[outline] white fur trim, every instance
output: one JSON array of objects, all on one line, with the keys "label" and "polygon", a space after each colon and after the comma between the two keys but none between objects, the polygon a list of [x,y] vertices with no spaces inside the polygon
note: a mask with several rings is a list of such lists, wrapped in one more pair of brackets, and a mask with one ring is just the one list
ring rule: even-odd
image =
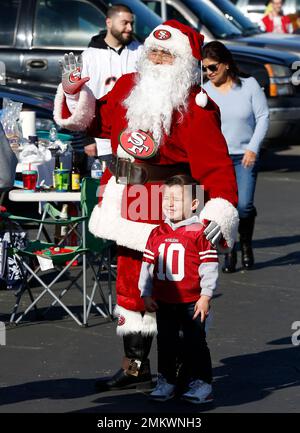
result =
[{"label": "white fur trim", "polygon": [[117,150],[117,155],[119,158],[123,158],[130,159],[131,162],[135,161],[135,158],[124,150],[119,144]]},{"label": "white fur trim", "polygon": [[203,108],[207,105],[208,99],[207,94],[205,92],[201,91],[196,95],[195,100],[196,104],[201,107]]},{"label": "white fur trim", "polygon": [[89,223],[89,229],[91,233],[98,237],[116,241],[117,244],[135,250],[143,252],[149,236],[151,232],[157,225],[131,221],[121,217],[121,207],[122,197],[125,185],[117,184],[114,175],[106,185],[101,206],[96,205],[91,215]]},{"label": "white fur trim", "polygon": [[238,212],[237,210],[229,201],[222,198],[215,198],[208,201],[205,205],[203,209],[200,214],[200,221],[203,221],[205,219],[215,222],[220,225],[221,231],[230,249],[233,247],[235,240],[236,242],[239,221]]},{"label": "white fur trim", "polygon": [[[170,26],[166,25],[159,25],[154,29],[146,39],[144,43],[145,50],[155,48],[162,48],[168,50],[172,53],[183,56],[183,57],[188,56],[193,56],[192,51],[190,43],[188,37],[179,30]],[[159,39],[155,38],[154,34],[160,30],[169,32],[172,36],[168,39]]]},{"label": "white fur trim", "polygon": [[54,102],[54,119],[57,124],[67,129],[75,131],[81,131],[86,129],[90,124],[95,115],[95,98],[90,90],[85,84],[82,88],[74,111],[71,116],[65,119],[62,118],[62,110],[63,106],[66,102],[65,96],[61,83],[58,87]]},{"label": "white fur trim", "polygon": [[119,321],[116,332],[118,336],[141,332],[144,336],[151,335],[156,335],[157,333],[156,317],[155,313],[151,313],[147,312],[142,316],[140,312],[132,311],[118,305],[116,305],[114,310],[113,315],[119,319]]}]

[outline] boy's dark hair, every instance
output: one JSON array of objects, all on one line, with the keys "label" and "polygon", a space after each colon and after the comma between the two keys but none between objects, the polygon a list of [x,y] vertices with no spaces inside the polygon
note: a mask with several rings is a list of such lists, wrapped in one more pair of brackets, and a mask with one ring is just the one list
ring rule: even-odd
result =
[{"label": "boy's dark hair", "polygon": [[181,175],[176,175],[168,178],[164,183],[166,186],[170,187],[176,185],[178,185],[182,187],[187,186],[191,186],[192,200],[195,200],[197,197],[197,188],[199,185],[199,183],[189,175],[179,174]]},{"label": "boy's dark hair", "polygon": [[115,4],[108,7],[106,15],[106,18],[111,18],[118,13],[123,12],[127,12],[131,14],[133,14],[133,12],[129,6],[119,3],[121,4]]}]

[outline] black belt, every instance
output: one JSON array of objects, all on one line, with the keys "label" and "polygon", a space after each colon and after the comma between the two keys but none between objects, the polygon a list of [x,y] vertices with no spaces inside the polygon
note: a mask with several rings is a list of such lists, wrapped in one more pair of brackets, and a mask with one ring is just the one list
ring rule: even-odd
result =
[{"label": "black belt", "polygon": [[109,165],[109,169],[116,178],[116,182],[122,184],[128,184],[132,185],[139,184],[144,184],[148,182],[154,182],[163,181],[172,176],[180,174],[190,174],[190,168],[188,163],[184,163],[169,165],[153,165],[143,162],[139,163],[131,162],[130,159],[116,157],[118,156],[113,155],[111,163]]}]

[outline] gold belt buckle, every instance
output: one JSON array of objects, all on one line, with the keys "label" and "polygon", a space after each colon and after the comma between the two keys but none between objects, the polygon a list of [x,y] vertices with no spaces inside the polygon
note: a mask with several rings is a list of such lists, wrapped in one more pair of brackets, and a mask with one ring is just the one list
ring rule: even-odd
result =
[{"label": "gold belt buckle", "polygon": [[142,361],[138,360],[131,359],[127,370],[127,374],[129,375],[138,376],[141,364],[141,362]]},{"label": "gold belt buckle", "polygon": [[[122,162],[126,164],[126,177],[120,176],[119,175],[119,168],[120,166],[119,161],[120,159],[117,155],[116,160],[116,183],[121,184],[130,184],[131,168],[131,160],[126,158],[122,158]],[[126,180],[126,181],[124,180],[125,178]]]}]

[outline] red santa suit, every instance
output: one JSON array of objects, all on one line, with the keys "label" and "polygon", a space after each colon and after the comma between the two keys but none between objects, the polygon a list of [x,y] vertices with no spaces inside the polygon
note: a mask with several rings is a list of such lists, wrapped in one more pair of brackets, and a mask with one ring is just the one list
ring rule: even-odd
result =
[{"label": "red santa suit", "polygon": [[[220,224],[223,234],[228,244],[232,247],[236,229],[237,217],[234,207],[237,203],[237,187],[232,162],[228,155],[227,146],[221,131],[219,109],[211,99],[203,109],[197,105],[195,99],[200,90],[200,86],[194,86],[190,92],[187,109],[183,117],[176,111],[173,116],[170,136],[165,136],[156,154],[145,161],[152,166],[170,166],[181,163],[189,165],[192,177],[204,186],[207,203],[201,214],[201,219],[213,220]],[[118,245],[127,248],[120,251],[118,262],[117,297],[117,305],[136,312],[145,309],[138,290],[138,280],[142,256],[148,236],[154,227],[162,222],[161,218],[153,219],[150,212],[154,206],[151,202],[151,194],[147,196],[146,212],[138,214],[138,218],[135,222],[128,210],[136,197],[136,192],[130,197],[132,188],[136,190],[136,186],[117,184],[115,176],[108,170],[104,173],[101,184],[105,186],[101,206],[94,209],[90,222],[89,229],[96,236],[116,241]],[[127,128],[126,109],[122,103],[135,85],[136,74],[127,74],[120,78],[111,92],[97,102],[94,120],[90,126],[89,134],[111,139],[113,153],[133,159],[132,150],[128,155],[120,144],[120,136]],[[57,106],[56,121],[65,127],[72,127],[74,121],[65,104],[62,91],[59,92],[61,100]],[[127,141],[133,136],[130,134],[124,138],[123,147],[132,148],[132,143]],[[140,151],[136,150],[135,164],[146,164],[140,160]],[[162,182],[147,182],[144,186],[149,187]],[[127,208],[122,207],[122,201],[127,198]],[[122,328],[126,333],[125,324],[122,319]],[[150,134],[146,133],[147,139],[151,140]],[[89,90],[85,89],[86,96]],[[160,207],[158,202],[155,207]],[[121,328],[118,333],[122,334]]]},{"label": "red santa suit", "polygon": [[[116,175],[107,169],[102,178],[101,206],[96,206],[90,220],[89,229],[96,236],[116,241],[120,248],[118,256],[117,299],[116,313],[120,318],[117,333],[123,335],[133,332],[140,332],[146,335],[155,333],[155,323],[153,313],[139,314],[135,313],[144,310],[144,305],[140,297],[138,282],[143,253],[150,231],[164,220],[157,210],[161,208],[158,196],[152,193],[155,186],[159,187],[166,177],[188,171],[199,184],[204,185],[206,204],[199,218],[217,222],[229,247],[232,247],[237,233],[238,215],[235,207],[237,203],[237,187],[234,171],[225,140],[221,132],[219,109],[210,98],[204,108],[197,105],[196,100],[201,88],[197,84],[190,89],[185,113],[174,112],[169,135],[164,135],[155,152],[155,142],[147,131],[128,131],[127,110],[123,103],[134,87],[138,78],[137,73],[132,73],[123,76],[118,80],[112,91],[96,102],[96,108],[92,96],[86,85],[81,92],[76,109],[73,113],[69,112],[61,85],[55,99],[55,121],[65,128],[81,130],[87,128],[91,136],[111,139],[113,153],[120,158],[129,160],[127,173],[138,179],[143,179],[143,189],[138,191],[139,185],[127,185],[116,182]],[[159,41],[171,50],[178,44],[176,39],[169,41]],[[155,37],[162,30],[154,30],[148,39]],[[172,27],[161,26],[165,35],[170,27],[174,35]],[[118,174],[124,176],[124,171]]]}]

